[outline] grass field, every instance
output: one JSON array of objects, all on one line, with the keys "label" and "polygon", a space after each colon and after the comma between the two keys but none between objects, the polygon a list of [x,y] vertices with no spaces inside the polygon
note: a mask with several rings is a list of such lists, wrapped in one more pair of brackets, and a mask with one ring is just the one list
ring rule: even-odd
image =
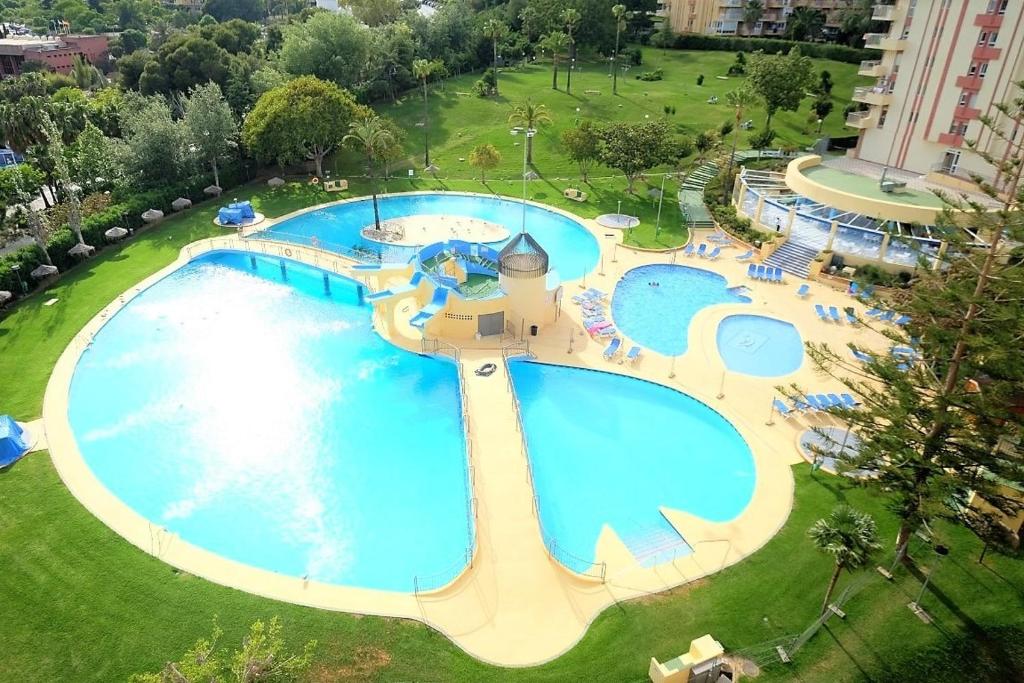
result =
[{"label": "grass field", "polygon": [[[784,529],[759,552],[734,567],[673,592],[614,606],[600,616],[577,647],[546,666],[519,670],[502,670],[474,661],[441,636],[418,623],[326,612],[270,601],[181,574],[122,540],[81,507],[62,485],[45,453],[36,453],[0,473],[0,682],[119,681],[136,671],[155,669],[209,633],[215,615],[233,646],[253,619],[281,615],[290,643],[316,638],[320,643],[310,681],[645,681],[648,657],[669,658],[685,650],[690,639],[710,631],[729,648],[770,663],[774,640],[799,633],[815,616],[830,568],[829,560],[811,549],[806,529],[840,501],[876,515],[883,539],[893,539],[897,523],[876,494],[836,478],[795,467],[795,507]],[[835,621],[811,640],[792,665],[771,664],[758,680],[780,681],[945,680],[962,673],[983,680],[1024,680],[1024,561],[991,553],[983,565],[976,562],[981,543],[964,530],[939,524],[936,533],[953,552],[935,575],[922,603],[937,619],[932,627],[920,623],[904,605],[914,598],[933,554],[921,541],[912,549],[921,566],[900,567],[892,584],[869,571],[867,586],[846,605],[847,620]],[[24,419],[39,417],[44,387],[54,362],[75,332],[114,296],[173,260],[184,243],[221,232],[211,224],[216,205],[206,204],[167,220],[66,274],[55,286],[24,301],[0,322],[0,410]],[[438,162],[446,172],[467,141],[475,124],[497,132],[504,124],[495,103],[460,97],[439,106]],[[589,216],[615,207],[625,183],[618,179],[596,184],[592,201],[581,205],[562,199],[559,173],[572,174],[571,166],[557,160],[555,147],[538,145],[537,162],[545,177],[530,184],[531,197]],[[253,186],[232,191],[232,196],[252,199],[259,210],[273,217],[326,199],[306,186],[293,185],[275,191]],[[389,190],[445,188],[518,195],[517,166],[507,162],[506,176],[484,186],[468,177],[391,181]],[[654,85],[622,80],[623,97],[641,98],[644,86],[695,93],[695,53],[648,54],[646,70],[658,59],[678,60],[687,76]],[[550,72],[534,66],[527,74],[510,74],[501,84],[507,97],[550,86]],[[733,59],[729,54],[699,53],[707,87],[730,88],[712,77]],[[703,126],[713,118],[702,89],[692,116],[680,106],[677,118]],[[587,67],[573,88],[602,88],[609,100],[607,78]],[[644,197],[628,210],[644,218],[647,239],[653,239],[653,204]],[[831,68],[839,95],[847,95],[853,67]],[[799,137],[802,115],[780,115],[779,129]],[[417,117],[418,101],[411,99],[392,108],[398,116]],[[446,89],[468,89],[471,78],[450,80]],[[53,296],[60,302],[48,308],[41,303]],[[488,105],[495,107],[487,120],[480,118]],[[366,184],[356,182],[352,191],[365,192]],[[540,136],[551,145],[551,129]],[[677,226],[672,238],[686,237]],[[556,100],[567,95],[545,91]]]}]

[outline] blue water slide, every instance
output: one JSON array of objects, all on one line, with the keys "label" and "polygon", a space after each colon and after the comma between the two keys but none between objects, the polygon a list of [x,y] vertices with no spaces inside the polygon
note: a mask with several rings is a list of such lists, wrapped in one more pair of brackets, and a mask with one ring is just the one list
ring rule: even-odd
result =
[{"label": "blue water slide", "polygon": [[422,330],[425,324],[430,320],[447,305],[447,301],[451,290],[445,287],[437,287],[434,292],[431,301],[411,318],[410,323],[412,326]]},{"label": "blue water slide", "polygon": [[390,298],[410,293],[418,287],[423,275],[423,271],[416,271],[407,284],[398,286],[391,289],[387,289],[371,294],[365,296],[364,301],[372,303],[383,301]]}]

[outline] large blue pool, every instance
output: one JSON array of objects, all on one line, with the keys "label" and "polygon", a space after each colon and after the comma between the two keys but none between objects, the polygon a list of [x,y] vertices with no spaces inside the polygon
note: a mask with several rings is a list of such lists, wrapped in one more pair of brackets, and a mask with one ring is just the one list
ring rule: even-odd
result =
[{"label": "large blue pool", "polygon": [[795,326],[788,322],[764,316],[740,314],[727,316],[720,322],[717,332],[717,348],[727,368],[731,371],[761,377],[777,377],[794,372],[801,366],[804,355],[804,346],[800,335]]},{"label": "large blue pool", "polygon": [[686,395],[663,386],[615,374],[514,360],[509,366],[521,408],[542,522],[550,545],[556,544],[558,558],[570,567],[581,572],[594,557],[595,546],[603,525],[609,525],[630,549],[641,564],[650,565],[676,554],[682,540],[659,511],[659,505],[678,509],[717,523],[735,518],[747,505],[754,489],[755,471],[750,448],[731,424],[708,406]]},{"label": "large blue pool", "polygon": [[81,454],[103,485],[157,527],[165,527],[188,542],[240,562],[287,575],[367,588],[412,591],[414,577],[456,574],[474,533],[467,514],[469,495],[457,371],[452,363],[405,352],[380,339],[370,325],[370,309],[362,304],[358,284],[297,263],[234,252],[216,252],[197,259],[140,294],[104,326],[78,364],[71,385],[69,417]]},{"label": "large blue pool", "polygon": [[679,265],[655,264],[632,269],[626,273],[616,286],[612,302],[612,312],[615,324],[622,333],[637,343],[664,355],[674,356],[684,354],[688,346],[687,336],[690,322],[696,313],[707,306],[724,303],[750,303],[750,298],[728,288],[725,278],[711,271]]},{"label": "large blue pool", "polygon": [[[415,254],[417,248],[386,245],[364,239],[360,233],[362,228],[375,222],[372,200],[367,198],[305,213],[272,226],[263,233],[276,240],[307,244],[315,236],[323,248],[379,256],[386,262],[405,262]],[[478,195],[450,193],[388,195],[379,198],[378,204],[381,220],[418,215],[443,215],[471,217],[504,225],[513,237],[521,230],[523,219],[523,204],[512,200]],[[593,235],[578,222],[560,213],[527,203],[526,208],[526,228],[549,254],[551,265],[563,280],[577,279],[593,269],[599,259],[599,247]],[[508,240],[489,245],[499,250]]]}]

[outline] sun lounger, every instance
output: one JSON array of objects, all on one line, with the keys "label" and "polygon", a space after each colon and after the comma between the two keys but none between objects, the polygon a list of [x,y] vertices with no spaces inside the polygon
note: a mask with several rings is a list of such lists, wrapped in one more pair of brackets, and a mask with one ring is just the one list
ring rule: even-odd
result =
[{"label": "sun lounger", "polygon": [[849,294],[853,296],[858,296],[861,290],[857,282],[851,282],[848,291]]},{"label": "sun lounger", "polygon": [[910,316],[902,315],[894,320],[893,319],[893,324],[899,326],[903,326],[907,324],[911,321]]},{"label": "sun lounger", "polygon": [[865,313],[872,317],[877,317],[883,314],[883,310],[876,308],[871,308]]},{"label": "sun lounger", "polygon": [[706,258],[710,260],[715,260],[720,255],[721,251],[721,247],[716,246],[708,253]]},{"label": "sun lounger", "polygon": [[862,351],[855,349],[851,349],[851,352],[855,359],[861,362],[868,363],[872,362],[875,359],[871,355]]},{"label": "sun lounger", "polygon": [[859,321],[854,312],[855,311],[851,308],[844,309],[847,322],[852,325],[855,325],[859,323]]},{"label": "sun lounger", "polygon": [[592,287],[587,289],[584,293],[584,295],[589,296],[591,299],[602,300],[607,297],[607,294],[595,288]]},{"label": "sun lounger", "polygon": [[836,306],[831,306],[827,309],[831,318],[834,322],[839,323],[843,320]]},{"label": "sun lounger", "polygon": [[617,328],[613,326],[609,326],[598,331],[592,336],[600,338],[604,338],[613,337],[618,334]]},{"label": "sun lounger", "polygon": [[796,293],[798,297],[802,298],[806,298],[810,292],[810,288],[808,284],[802,284],[798,289]]},{"label": "sun lounger", "polygon": [[824,307],[820,304],[814,304],[814,309],[820,320],[827,322],[831,319],[829,317]]},{"label": "sun lounger", "polygon": [[827,409],[827,404],[821,404],[814,395],[807,394],[804,399],[806,403],[811,409],[816,410],[823,410]]},{"label": "sun lounger", "polygon": [[736,260],[740,261],[744,261],[750,259],[754,253],[751,249],[746,252],[736,257]]},{"label": "sun lounger", "polygon": [[816,394],[815,397],[818,402],[822,407],[821,409],[826,410],[832,408],[836,404],[833,404],[829,397],[824,394]]},{"label": "sun lounger", "polygon": [[688,257],[693,256],[695,248],[692,242],[686,245],[683,250],[684,255]]},{"label": "sun lounger", "polygon": [[759,280],[765,279],[766,267],[763,265],[756,265],[756,273],[755,278]]},{"label": "sun lounger", "polygon": [[703,258],[707,250],[707,243],[701,243],[698,248],[696,252],[696,256]]},{"label": "sun lounger", "polygon": [[859,294],[859,298],[863,301],[867,301],[873,294],[874,290],[874,286],[868,286]]},{"label": "sun lounger", "polygon": [[805,400],[801,399],[793,399],[793,409],[797,411],[803,412],[813,409]]},{"label": "sun lounger", "polygon": [[895,313],[891,310],[885,312],[878,316],[877,320],[884,322],[889,322],[893,320]]},{"label": "sun lounger", "polygon": [[773,281],[777,283],[782,283],[784,276],[784,271],[779,267],[774,267]]},{"label": "sun lounger", "polygon": [[622,342],[619,337],[613,337],[603,353],[603,355],[606,360],[611,360],[619,352]]},{"label": "sun lounger", "polygon": [[828,393],[827,397],[831,403],[831,407],[846,407],[844,403],[838,395],[834,393]]},{"label": "sun lounger", "polygon": [[635,363],[640,357],[642,353],[642,347],[634,345],[630,349],[626,355],[624,359],[631,364],[635,364]]},{"label": "sun lounger", "polygon": [[786,418],[790,417],[794,414],[794,410],[790,409],[784,402],[776,398],[773,401],[773,408],[781,415]]},{"label": "sun lounger", "polygon": [[860,406],[860,404],[851,394],[847,393],[841,393],[840,396],[844,406],[850,409],[854,409]]},{"label": "sun lounger", "polygon": [[757,268],[756,264],[750,263],[748,266],[747,275],[749,278],[756,279]]}]

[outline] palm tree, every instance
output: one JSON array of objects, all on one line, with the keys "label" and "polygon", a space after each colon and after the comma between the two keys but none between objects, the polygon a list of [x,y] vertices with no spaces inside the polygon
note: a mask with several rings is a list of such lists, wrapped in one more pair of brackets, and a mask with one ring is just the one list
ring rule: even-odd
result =
[{"label": "palm tree", "polygon": [[742,118],[745,110],[757,101],[757,95],[748,87],[744,85],[737,89],[725,94],[726,103],[734,109],[734,120],[732,148],[729,159],[726,181],[723,185],[723,202],[728,204],[729,183],[732,177],[732,172]]},{"label": "palm tree", "polygon": [[532,138],[529,134],[529,130],[536,130],[539,126],[552,123],[552,118],[548,109],[545,104],[535,104],[529,97],[525,102],[515,106],[509,114],[508,123],[513,126],[523,126],[527,131],[527,163],[532,164]]},{"label": "palm tree", "polygon": [[819,37],[824,27],[826,18],[824,12],[819,9],[801,6],[794,8],[787,21],[786,37],[795,40],[812,40]]},{"label": "palm tree", "polygon": [[373,181],[373,162],[393,140],[392,134],[381,117],[375,114],[370,114],[350,123],[350,132],[344,136],[342,142],[350,144],[365,155],[367,176],[370,180],[376,230],[380,231],[380,219],[376,187]]},{"label": "palm tree", "polygon": [[764,14],[764,4],[759,0],[749,0],[743,8],[743,15],[744,33],[750,35],[750,29],[760,21]]},{"label": "palm tree", "polygon": [[501,154],[491,143],[484,143],[473,148],[470,153],[469,160],[470,165],[479,168],[481,172],[481,182],[486,184],[486,170],[497,167],[501,160]]},{"label": "palm tree", "polygon": [[547,35],[540,44],[541,48],[547,51],[550,51],[552,55],[553,71],[552,89],[558,89],[557,83],[559,58],[560,54],[564,52],[570,43],[567,34],[560,31],[554,31]]},{"label": "palm tree", "polygon": [[862,567],[869,561],[872,552],[882,547],[878,541],[876,523],[870,515],[858,511],[846,505],[840,505],[831,512],[828,517],[820,519],[809,529],[808,534],[817,549],[832,556],[835,561],[834,569],[827,588],[821,610],[822,615],[826,611],[830,599],[842,570],[853,571]]},{"label": "palm tree", "polygon": [[617,93],[617,84],[619,43],[621,31],[626,27],[627,10],[625,5],[617,4],[612,7],[612,13],[615,20],[615,46],[613,56],[613,95]]},{"label": "palm tree", "polygon": [[435,73],[440,72],[443,68],[443,63],[439,60],[435,60],[415,59],[412,64],[413,75],[422,82],[423,90],[424,118],[424,149],[425,147],[424,163],[425,167],[430,166],[429,145],[429,113],[427,83],[428,78]]},{"label": "palm tree", "polygon": [[571,92],[571,78],[576,56],[576,44],[574,36],[574,32],[581,21],[582,16],[578,10],[574,8],[567,8],[561,13],[561,18],[565,26],[570,45],[570,67],[567,74],[566,94]]},{"label": "palm tree", "polygon": [[494,93],[496,97],[499,93],[498,82],[497,57],[497,45],[500,40],[506,36],[507,28],[504,23],[496,19],[490,19],[484,24],[483,31],[484,36],[492,41],[493,56],[492,61],[492,67],[494,78]]}]

